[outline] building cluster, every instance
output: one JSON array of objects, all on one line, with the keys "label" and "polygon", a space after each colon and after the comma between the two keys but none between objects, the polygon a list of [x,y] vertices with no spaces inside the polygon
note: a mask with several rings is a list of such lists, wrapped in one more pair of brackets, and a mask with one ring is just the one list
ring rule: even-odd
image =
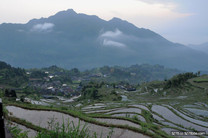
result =
[{"label": "building cluster", "polygon": [[52,78],[56,76],[49,75],[48,77],[44,77],[43,79],[39,78],[30,78],[30,80],[28,84],[29,87],[34,89],[35,90],[36,90],[42,94],[45,95],[63,95],[76,96],[80,94],[79,92],[80,90],[80,86],[75,89],[72,88],[68,85],[63,83],[59,80],[53,80]]}]

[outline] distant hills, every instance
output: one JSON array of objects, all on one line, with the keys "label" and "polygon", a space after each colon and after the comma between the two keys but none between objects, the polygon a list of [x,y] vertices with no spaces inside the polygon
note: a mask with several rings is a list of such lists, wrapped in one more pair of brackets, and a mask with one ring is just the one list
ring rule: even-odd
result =
[{"label": "distant hills", "polygon": [[95,68],[91,70],[83,72],[85,75],[88,71],[89,72],[92,74],[102,74],[105,76],[103,77],[99,78],[95,81],[97,82],[100,81],[115,82],[113,83],[124,82],[122,81],[127,82],[132,84],[136,84],[144,82],[149,82],[157,80],[164,80],[168,79],[177,74],[182,73],[182,71],[175,69],[165,68],[164,66],[158,65],[153,65],[144,64],[140,65],[133,65],[129,67],[114,66],[112,67],[106,66],[98,68]]},{"label": "distant hills", "polygon": [[78,80],[83,81],[107,82],[113,83],[126,82],[130,83],[131,84],[136,84],[144,82],[148,82],[158,80],[164,80],[168,79],[177,74],[182,73],[184,72],[176,69],[166,68],[165,67],[160,65],[155,65],[143,64],[141,65],[132,65],[128,67],[116,66],[106,66],[90,69],[91,70],[80,71],[76,68],[74,68],[70,70],[64,69],[53,65],[53,66],[48,67],[40,69],[31,69],[27,71],[32,72],[37,72],[35,71],[45,72],[49,72],[49,74],[57,75],[63,77],[67,77],[71,78],[76,81]]},{"label": "distant hills", "polygon": [[25,24],[0,24],[0,59],[9,63],[17,67],[32,68],[36,67],[37,68],[55,65],[65,68],[72,68],[87,69],[95,67],[99,67],[105,65],[116,65],[127,66],[135,64],[141,64],[145,63],[150,64],[159,64],[167,67],[190,71],[207,70],[208,68],[208,54],[190,48],[180,44],[170,42],[158,34],[150,30],[142,28],[139,28],[128,22],[118,18],[114,18],[108,21],[103,20],[96,16],[82,14],[78,14],[71,9],[66,11],[61,11],[54,15],[47,18],[34,19]]},{"label": "distant hills", "polygon": [[57,80],[57,79],[64,82],[65,83],[67,82],[72,83],[71,79],[76,80],[85,81],[108,82],[112,83],[127,82],[131,84],[136,84],[144,82],[148,82],[156,80],[161,80],[168,79],[177,74],[182,73],[182,71],[175,69],[165,68],[164,66],[158,65],[150,65],[146,64],[140,65],[133,65],[129,67],[115,66],[105,66],[84,71],[80,71],[76,68],[74,68],[70,70],[64,69],[53,65],[53,66],[43,68],[39,69],[30,69],[25,71],[25,69],[17,68],[13,67],[10,65],[4,62],[0,61],[0,87],[3,86],[12,86],[17,87],[21,86],[21,85],[29,82],[29,78],[35,79],[39,78],[38,79],[46,77],[49,75],[56,76],[54,79]]},{"label": "distant hills", "polygon": [[188,47],[192,48],[192,49],[200,51],[205,53],[208,54],[208,42],[206,43],[205,43],[197,45],[188,45]]}]

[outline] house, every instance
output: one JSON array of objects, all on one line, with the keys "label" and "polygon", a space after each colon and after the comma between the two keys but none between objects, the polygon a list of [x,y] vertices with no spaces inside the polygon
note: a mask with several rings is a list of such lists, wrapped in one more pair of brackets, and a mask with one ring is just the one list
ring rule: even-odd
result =
[{"label": "house", "polygon": [[55,76],[51,75],[47,77],[51,78],[49,79],[51,79]]},{"label": "house", "polygon": [[63,87],[66,87],[68,85],[66,84],[62,84]]}]

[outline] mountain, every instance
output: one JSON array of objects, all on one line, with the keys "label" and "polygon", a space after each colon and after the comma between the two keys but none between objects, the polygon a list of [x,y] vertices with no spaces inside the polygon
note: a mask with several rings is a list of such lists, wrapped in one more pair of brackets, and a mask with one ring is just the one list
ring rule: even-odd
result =
[{"label": "mountain", "polygon": [[196,50],[203,52],[208,54],[208,42],[198,45],[188,45],[188,47],[189,47]]},{"label": "mountain", "polygon": [[79,14],[71,9],[66,11],[61,11],[54,15],[47,18],[34,19],[25,24],[7,24],[5,23],[0,25],[0,59],[15,66],[27,68],[42,67],[54,65],[65,68],[72,68],[87,69],[95,67],[99,67],[105,65],[115,65],[128,66],[134,64],[140,64],[144,63],[153,64],[160,64],[170,68],[177,68],[183,70],[195,71],[200,70],[206,70],[208,67],[208,55],[202,52],[194,50],[183,45],[170,42],[158,34],[150,30],[142,28],[139,28],[128,22],[118,18],[114,18],[108,21],[103,20],[96,16],[92,15]]}]

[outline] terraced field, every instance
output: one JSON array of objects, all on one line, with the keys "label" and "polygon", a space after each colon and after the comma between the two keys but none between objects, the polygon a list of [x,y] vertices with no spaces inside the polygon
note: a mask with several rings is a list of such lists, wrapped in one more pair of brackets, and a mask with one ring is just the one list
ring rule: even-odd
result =
[{"label": "terraced field", "polygon": [[[7,109],[11,115],[12,116],[18,118],[23,119],[37,126],[39,126],[43,128],[48,128],[48,122],[51,122],[49,121],[54,120],[56,125],[56,123],[58,123],[62,124],[63,123],[67,124],[68,121],[73,122],[75,126],[77,126],[79,122],[79,118],[76,118],[69,115],[57,112],[51,111],[43,111],[33,110],[29,110],[22,108],[14,106],[6,106]],[[83,127],[86,123],[92,135],[93,135],[95,131],[98,137],[99,136],[107,137],[111,130],[107,127],[101,125],[97,125],[92,123],[88,123],[85,121],[80,121],[81,127]],[[133,138],[138,137],[145,138],[149,136],[145,135],[144,135],[140,133],[137,133],[133,131],[126,129],[122,129],[118,127],[113,129],[114,133],[113,133],[112,137],[122,137],[124,138],[128,136]],[[97,119],[98,121],[103,122],[108,122],[111,124],[120,125],[127,124],[131,126],[133,123],[124,120],[108,119]],[[134,125],[133,127],[138,128],[139,128],[139,125],[135,124]],[[26,128],[20,127],[23,129],[27,130]]]},{"label": "terraced field", "polygon": [[[194,80],[189,80],[183,87],[171,89],[165,91],[160,88],[157,89],[153,87],[145,86],[144,91],[130,92],[124,92],[127,100],[114,102],[104,102],[98,101],[86,104],[75,102],[73,107],[66,104],[63,109],[54,108],[49,105],[45,106],[29,105],[31,106],[7,104],[6,108],[9,112],[8,114],[10,118],[23,119],[31,123],[35,126],[49,129],[49,122],[52,120],[60,124],[69,122],[73,122],[75,126],[79,124],[83,127],[86,123],[91,136],[94,137],[94,132],[98,137],[100,136],[104,138],[108,136],[112,131],[112,138],[137,138],[156,137],[154,138],[163,137],[176,137],[173,132],[195,132],[196,135],[190,135],[186,136],[182,135],[178,137],[203,137],[208,138],[208,97],[206,97],[207,91],[205,84],[207,82],[200,82],[204,85],[197,85],[199,82],[194,82]],[[27,129],[26,124],[22,123],[21,128],[26,131]],[[15,122],[15,119],[11,120]]]},{"label": "terraced field", "polygon": [[[171,137],[171,131],[205,131],[208,135],[208,123],[202,120],[193,118],[189,116],[169,105],[161,104],[163,105],[152,104],[150,109],[149,104],[128,104],[124,107],[110,108],[108,104],[102,103],[98,103],[92,105],[86,106],[82,108],[83,113],[87,113],[85,115],[95,120],[100,123],[91,122],[87,122],[87,120],[81,120],[80,123],[82,127],[87,123],[87,124],[92,136],[95,131],[98,136],[107,137],[111,130],[107,126],[114,126],[113,133],[112,137],[124,137],[126,136],[134,138],[139,137],[156,137],[162,134],[166,137]],[[6,107],[9,112],[11,116],[18,118],[23,119],[30,122],[36,126],[39,126],[43,128],[48,128],[48,123],[52,119],[59,123],[66,123],[69,121],[73,121],[74,125],[78,125],[80,119],[78,117],[74,117],[68,114],[61,113],[56,111],[48,111],[30,110],[14,106],[8,106]],[[146,134],[138,133],[139,131],[135,132],[134,129],[142,130],[146,130],[148,133]],[[26,128],[22,127],[20,128],[27,130]],[[147,112],[149,114],[143,114]],[[208,137],[207,135],[203,137]],[[123,126],[122,128],[119,126]]]}]

